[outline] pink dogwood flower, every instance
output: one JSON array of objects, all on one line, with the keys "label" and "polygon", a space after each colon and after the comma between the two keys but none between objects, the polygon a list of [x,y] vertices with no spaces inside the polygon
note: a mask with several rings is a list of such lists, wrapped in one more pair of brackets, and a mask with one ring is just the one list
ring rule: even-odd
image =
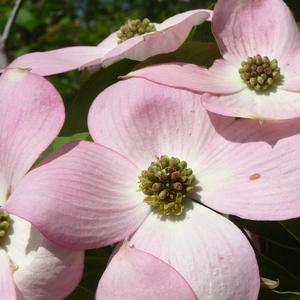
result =
[{"label": "pink dogwood flower", "polygon": [[122,26],[120,30],[113,33],[104,40],[97,46],[79,46],[63,48],[46,52],[36,52],[27,54],[18,58],[11,63],[8,67],[21,68],[28,68],[34,73],[45,76],[61,73],[72,70],[95,66],[106,67],[125,58],[133,60],[142,61],[148,58],[159,54],[173,52],[185,41],[193,26],[199,25],[205,21],[211,19],[212,11],[199,9],[185,12],[174,16],[161,23],[151,23],[147,18],[139,22],[136,20],[129,20]]},{"label": "pink dogwood flower", "polygon": [[266,120],[271,119],[275,120],[296,118],[300,117],[300,37],[296,23],[289,9],[282,0],[217,0],[212,21],[212,29],[223,58],[216,61],[208,70],[191,64],[169,64],[152,66],[133,72],[129,76],[141,77],[155,82],[206,94],[201,98],[204,105],[210,111],[223,115]]},{"label": "pink dogwood flower", "polygon": [[[112,299],[114,295],[127,297],[143,292],[145,299],[152,299],[156,289],[166,299],[171,299],[178,284],[183,287],[186,298],[181,295],[181,299],[193,299],[189,285],[197,298],[203,299],[257,299],[260,283],[258,269],[253,250],[245,237],[233,223],[209,208],[225,214],[232,214],[255,220],[281,220],[300,216],[300,161],[298,153],[300,142],[300,120],[261,124],[251,120],[224,117],[208,113],[202,106],[198,94],[159,85],[143,79],[130,79],[111,86],[97,97],[90,110],[88,120],[91,135],[96,143],[86,142],[73,143],[61,149],[43,165],[31,171],[22,181],[19,188],[4,207],[9,211],[31,222],[50,240],[62,246],[77,250],[102,247],[127,239],[129,244],[124,246],[112,260],[99,285],[97,299]],[[155,272],[159,278],[168,278],[165,285],[152,277]],[[130,276],[136,274],[135,280]]]},{"label": "pink dogwood flower", "polygon": [[[27,221],[13,214],[6,213],[3,208],[18,189],[21,181],[26,177],[29,170],[40,155],[58,134],[62,126],[65,116],[63,103],[61,98],[52,85],[38,75],[31,74],[27,71],[19,69],[10,69],[2,74],[0,78],[0,219],[0,298],[4,300],[26,300],[63,299],[75,288],[81,277],[83,270],[83,251],[68,251],[47,241],[40,232]],[[31,206],[30,210],[35,210],[35,206]],[[56,217],[51,221],[56,223]]]}]

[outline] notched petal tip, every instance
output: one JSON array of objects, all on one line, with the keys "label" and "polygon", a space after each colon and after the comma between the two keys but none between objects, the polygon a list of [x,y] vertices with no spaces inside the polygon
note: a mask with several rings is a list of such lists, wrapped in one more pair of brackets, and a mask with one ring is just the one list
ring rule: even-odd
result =
[{"label": "notched petal tip", "polygon": [[13,81],[17,81],[22,79],[26,76],[27,76],[30,70],[31,69],[15,68],[8,68],[3,70],[3,76],[4,76],[9,80]]}]

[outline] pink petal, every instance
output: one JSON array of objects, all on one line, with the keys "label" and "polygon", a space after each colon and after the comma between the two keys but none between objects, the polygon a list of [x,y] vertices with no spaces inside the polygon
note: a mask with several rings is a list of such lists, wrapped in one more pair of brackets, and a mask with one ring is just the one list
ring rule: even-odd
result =
[{"label": "pink petal", "polygon": [[61,248],[52,244],[44,239],[42,244],[40,245],[31,262],[24,268],[15,272],[14,276],[20,297],[25,299],[40,300],[48,299],[55,300],[65,299],[77,286],[82,276],[84,264],[84,252],[72,252]]},{"label": "pink petal", "polygon": [[122,78],[129,78],[133,77],[146,79],[153,82],[172,87],[174,87],[201,93],[206,92],[210,92],[214,94],[228,94],[240,91],[246,87],[246,86],[241,79],[238,70],[239,68],[231,64],[224,60],[216,60],[213,66],[208,70],[192,64],[176,63],[169,63],[150,66],[131,72]]},{"label": "pink petal", "polygon": [[116,38],[115,42],[117,45],[111,51],[104,55],[102,59],[89,62],[86,66],[90,66],[101,63],[105,67],[110,65],[117,61],[126,58],[133,60],[142,61],[148,58],[159,54],[172,52],[178,49],[188,36],[193,26],[199,25],[211,17],[212,12],[208,10],[192,10],[172,17],[166,20],[161,24],[157,24],[157,32],[136,37],[129,39],[118,45]]},{"label": "pink petal", "polygon": [[57,74],[77,69],[91,61],[100,58],[110,49],[93,46],[78,46],[74,47],[68,47],[50,51],[44,52],[35,52],[23,55],[14,60],[8,67],[11,68],[21,68],[28,69],[32,72],[38,74],[42,76],[46,76],[50,75]]},{"label": "pink petal", "polygon": [[190,24],[194,24],[193,26],[199,25],[205,21],[207,20],[211,21],[213,15],[213,11],[211,10],[202,9],[198,9],[196,10],[190,10],[173,16],[167,19],[160,24],[157,24],[156,26],[158,30],[164,30],[172,27],[177,26],[182,23]]},{"label": "pink petal", "polygon": [[185,40],[193,27],[211,19],[212,13],[210,10],[193,10],[175,16],[158,25],[158,31],[153,33],[135,37],[128,40],[118,45],[117,38],[116,32],[113,33],[97,46],[86,46],[68,47],[45,52],[35,52],[24,55],[13,61],[8,68],[28,68],[34,73],[45,76],[61,73],[85,67],[99,65],[106,67],[116,62],[125,58],[142,61],[149,57],[159,54],[172,52],[176,50]]},{"label": "pink petal", "polygon": [[263,56],[267,55],[271,59],[275,58],[280,59],[286,55],[293,47],[299,35],[296,23],[289,9],[282,0],[219,0],[216,5],[214,10],[214,14],[212,22],[213,31],[218,43],[223,56],[230,56],[234,60],[239,59],[241,60],[259,53]]},{"label": "pink petal", "polygon": [[68,251],[51,244],[28,222],[11,214],[10,216],[12,223],[12,232],[2,241],[1,246],[6,251],[15,270],[14,277],[18,292],[19,299],[41,300],[48,299],[54,300],[65,298],[77,285],[81,277],[83,270],[83,252],[74,252]]},{"label": "pink petal", "polygon": [[143,200],[142,194],[137,192],[139,171],[133,164],[117,153],[102,146],[87,142],[81,142],[67,145],[53,155],[49,162],[44,164],[27,174],[20,183],[5,206],[9,212],[28,220],[38,228],[47,238],[60,245],[68,248],[77,249],[96,248],[111,244],[125,238],[134,232],[149,212],[149,207]]},{"label": "pink petal", "polygon": [[13,279],[11,265],[10,267],[10,262],[8,257],[4,250],[0,249],[0,291],[1,299],[10,300],[17,300],[15,286]]},{"label": "pink petal", "polygon": [[247,88],[234,94],[218,96],[206,94],[202,97],[202,102],[205,108],[210,111],[222,115],[264,120],[279,120],[296,118],[300,117],[300,93],[287,91],[280,88],[266,93],[257,93],[254,91]]},{"label": "pink petal", "polygon": [[149,253],[159,258],[168,263],[178,271],[187,281],[195,292],[198,298],[203,300],[228,299],[244,299],[250,300],[257,299],[260,286],[260,281],[259,274],[254,252],[246,238],[238,228],[224,217],[219,215],[199,204],[190,202],[185,216],[179,219],[161,219],[155,214],[150,214],[129,242],[138,249]]},{"label": "pink petal", "polygon": [[265,122],[261,124],[254,121],[244,119],[234,122],[225,129],[220,130],[221,135],[208,145],[207,151],[201,161],[201,168],[197,177],[202,188],[200,201],[210,207],[223,213],[237,215],[243,218],[257,220],[280,220],[300,217],[300,203],[299,199],[300,191],[300,161],[299,157],[300,139],[300,119],[282,122]]},{"label": "pink petal", "polygon": [[96,296],[96,300],[125,299],[129,300],[134,299],[146,299],[144,300],[161,299],[168,300],[197,299],[191,288],[181,275],[174,269],[166,263],[148,253],[123,245],[121,249],[115,255],[104,273],[99,283]]},{"label": "pink petal", "polygon": [[52,85],[43,78],[20,69],[13,69],[4,72],[0,78],[0,178],[1,182],[0,195],[0,206],[6,199],[6,195],[9,191],[10,187],[14,188],[17,183],[30,168],[39,156],[53,140],[59,132],[63,124],[65,115],[63,103],[61,97]]},{"label": "pink petal", "polygon": [[[299,200],[300,187],[297,183],[300,170],[297,166],[298,160],[297,154],[300,124],[300,120],[272,123],[265,123],[262,127],[258,122],[243,120],[237,121],[233,118],[210,115],[202,108],[197,95],[189,92],[160,86],[142,79],[132,79],[127,81],[117,83],[106,90],[94,101],[89,114],[89,128],[92,136],[95,141],[113,149],[134,161],[142,169],[147,168],[156,156],[163,155],[175,156],[187,161],[188,165],[192,168],[203,190],[197,195],[204,203],[221,212],[235,214],[247,218],[273,220],[292,218],[300,216],[300,204]],[[248,179],[255,173],[266,173],[259,181]],[[266,142],[272,142],[280,140],[275,146]],[[285,188],[281,187],[283,181]]]},{"label": "pink petal", "polygon": [[284,77],[283,84],[282,88],[289,91],[300,92],[300,42],[299,42],[296,47],[289,55],[286,60],[285,64],[280,66],[281,68],[281,73]]},{"label": "pink petal", "polygon": [[[216,134],[207,114],[201,104],[199,95],[185,91],[161,86],[142,79],[132,79],[119,82],[108,88],[97,97],[90,110],[88,119],[89,129],[94,141],[111,148],[129,158],[142,169],[147,168],[157,155],[173,155],[186,160],[190,164],[194,164],[199,161],[199,154],[204,147]],[[217,122],[221,126],[227,126],[233,119],[220,117]]]}]

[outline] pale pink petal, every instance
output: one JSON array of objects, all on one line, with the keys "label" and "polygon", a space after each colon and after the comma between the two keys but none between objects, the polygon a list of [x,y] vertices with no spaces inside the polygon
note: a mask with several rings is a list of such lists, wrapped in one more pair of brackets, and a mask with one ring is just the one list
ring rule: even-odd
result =
[{"label": "pale pink petal", "polygon": [[81,277],[83,270],[83,252],[74,252],[65,250],[48,242],[30,223],[18,217],[11,214],[11,230],[8,235],[1,243],[1,247],[7,252],[14,270],[14,277],[18,292],[18,300],[24,299],[37,300],[49,299],[54,300],[64,299],[77,285]]},{"label": "pale pink petal", "polygon": [[211,20],[213,15],[213,11],[211,10],[202,9],[199,9],[195,10],[190,10],[173,16],[167,19],[160,24],[157,24],[156,26],[158,30],[163,30],[176,26],[181,23],[184,22],[187,24],[195,24],[191,26],[194,26],[199,25],[204,22],[204,18],[205,16],[205,21]]},{"label": "pale pink petal", "polygon": [[54,154],[48,162],[28,173],[20,183],[5,206],[9,212],[28,220],[34,225],[48,238],[59,245],[74,249],[96,248],[111,244],[125,238],[134,232],[149,212],[149,207],[143,200],[142,193],[137,192],[139,171],[133,164],[117,153],[107,148],[88,142],[80,142],[67,145]]},{"label": "pale pink petal", "polygon": [[216,113],[227,116],[231,116],[240,117],[263,120],[279,120],[296,118],[300,117],[300,93],[286,91],[280,88],[276,88],[272,90],[262,93],[258,93],[247,88],[237,93],[227,95],[217,96],[209,94],[204,94],[202,97],[202,102],[205,108],[210,111]]},{"label": "pale pink petal", "polygon": [[115,255],[109,264],[99,283],[96,296],[97,300],[121,299],[128,300],[137,299],[154,300],[180,300],[184,299],[195,300],[197,299],[191,288],[182,276],[174,269],[166,263],[150,254],[130,247],[128,247],[125,243]]},{"label": "pale pink petal", "polygon": [[44,52],[35,52],[23,55],[15,59],[8,67],[11,68],[22,68],[31,70],[31,72],[38,74],[42,76],[46,76],[50,75],[57,74],[77,69],[91,61],[102,57],[107,51],[111,50],[110,48],[91,46],[77,46],[73,47],[68,47],[50,51]]},{"label": "pale pink petal", "polygon": [[63,103],[61,97],[52,85],[42,77],[20,69],[10,69],[2,74],[0,78],[0,187],[0,206],[4,202],[9,191],[14,189],[18,182],[30,168],[39,156],[47,147],[57,135],[62,127],[65,115]]},{"label": "pale pink petal", "polygon": [[82,276],[84,264],[84,252],[72,252],[59,247],[52,244],[45,239],[43,241],[39,246],[31,262],[22,269],[16,271],[14,277],[18,291],[18,299],[21,300],[25,299],[36,300],[42,300],[46,299],[57,300],[65,299],[77,286]]},{"label": "pale pink petal", "polygon": [[295,43],[299,37],[299,34],[296,23],[287,5],[281,0],[219,0],[215,6],[212,24],[213,31],[218,43],[223,56],[229,55],[234,60],[239,59],[241,60],[257,54],[266,55],[272,58],[280,59],[286,55],[294,47]]},{"label": "pale pink petal", "polygon": [[188,202],[188,206],[185,215],[180,218],[170,219],[171,218],[162,219],[158,215],[154,214],[149,215],[142,225],[133,236],[129,243],[136,248],[149,253],[159,258],[168,263],[178,271],[189,283],[199,299],[205,300],[228,299],[237,299],[250,300],[257,299],[260,286],[260,281],[259,274],[254,252],[243,233],[233,224],[224,217],[219,215],[208,209],[196,203]]},{"label": "pale pink petal", "polygon": [[[192,10],[172,17],[172,18],[166,20],[161,24],[157,24],[157,31],[149,34],[146,34],[129,39],[120,44],[118,44],[111,51],[104,55],[102,59],[89,62],[86,66],[91,66],[99,63],[105,67],[110,65],[117,61],[125,58],[133,60],[142,61],[152,56],[164,53],[172,52],[178,49],[188,36],[193,26],[199,25],[211,17],[212,12],[208,10]],[[104,42],[111,45],[113,43],[111,39]],[[115,33],[116,38],[115,43],[117,43],[117,38]],[[97,46],[101,48],[101,44]]]},{"label": "pale pink petal", "polygon": [[[216,133],[205,110],[201,105],[200,96],[187,91],[161,86],[143,79],[131,79],[119,82],[108,88],[97,97],[90,110],[88,118],[89,130],[95,142],[102,144],[120,153],[129,158],[142,169],[147,168],[157,155],[173,155],[186,160],[190,165],[199,160],[199,154],[206,144],[211,141]],[[226,126],[232,122],[231,118],[220,118],[216,121],[221,126]]]},{"label": "pale pink petal", "polygon": [[228,94],[240,91],[247,87],[240,77],[237,67],[224,60],[216,60],[213,66],[209,70],[192,64],[178,63],[170,63],[150,66],[140,69],[131,72],[122,78],[130,78],[134,77],[139,78],[143,78],[153,82],[172,87],[175,87],[200,93],[209,92],[215,94]]},{"label": "pale pink petal", "polygon": [[208,147],[206,152],[198,155],[202,157],[197,178],[202,189],[199,194],[201,202],[210,207],[223,213],[237,215],[245,219],[262,220],[281,220],[299,217],[300,213],[300,203],[299,199],[300,191],[300,161],[299,157],[300,139],[300,119],[278,122],[260,122],[243,119],[236,121],[226,128],[219,130],[220,134]]},{"label": "pale pink petal", "polygon": [[153,33],[147,34],[129,39],[119,45],[116,32],[113,33],[97,46],[83,46],[69,47],[43,52],[34,52],[19,57],[8,66],[10,68],[28,68],[34,73],[45,76],[61,73],[76,69],[98,65],[106,67],[116,62],[125,58],[135,60],[142,61],[152,56],[163,53],[167,53],[175,51],[185,40],[193,27],[202,23],[207,20],[211,20],[212,15],[212,11],[208,10],[193,10],[175,16],[158,25],[158,31]]},{"label": "pale pink petal", "polygon": [[283,65],[280,65],[281,73],[283,76],[283,84],[282,88],[289,91],[300,92],[300,41],[295,48],[289,55]]},{"label": "pale pink petal", "polygon": [[17,300],[16,293],[15,285],[13,280],[12,271],[12,270],[9,259],[7,255],[4,250],[0,249],[0,293],[1,299],[10,300]]}]

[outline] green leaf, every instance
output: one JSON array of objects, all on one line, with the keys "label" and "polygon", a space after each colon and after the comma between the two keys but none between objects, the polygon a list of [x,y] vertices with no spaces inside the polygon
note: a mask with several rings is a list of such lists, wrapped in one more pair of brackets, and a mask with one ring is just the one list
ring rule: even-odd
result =
[{"label": "green leaf", "polygon": [[61,147],[68,143],[81,140],[91,140],[91,138],[88,132],[84,132],[82,133],[78,133],[71,136],[61,136],[57,137],[51,145],[43,152],[38,160],[35,165],[39,164],[40,162],[44,160],[52,153]]},{"label": "green leaf", "polygon": [[105,248],[90,250],[86,251],[85,262],[85,268],[83,277],[81,282],[80,285],[87,289],[92,291],[96,291],[97,286],[100,279],[107,266],[108,260],[114,248],[112,247],[107,247]]},{"label": "green leaf", "polygon": [[195,41],[210,42],[214,42],[215,40],[215,39],[212,33],[211,26],[211,22],[205,22],[194,28],[192,34],[192,39]]},{"label": "green leaf", "polygon": [[300,218],[296,219],[293,219],[285,221],[280,222],[280,223],[294,238],[300,242]]},{"label": "green leaf", "polygon": [[261,290],[260,297],[259,295],[259,300],[300,300],[300,293],[294,292],[280,292],[272,290]]},{"label": "green leaf", "polygon": [[17,17],[16,22],[17,25],[25,28],[29,31],[34,31],[38,26],[39,22],[35,17],[29,10],[21,8],[19,12]]},{"label": "green leaf", "polygon": [[92,75],[85,81],[80,90],[77,96],[73,102],[70,106],[67,113],[67,117],[65,123],[62,133],[65,135],[70,135],[75,133],[87,131],[87,117],[89,109],[93,101],[99,93],[109,86],[118,81],[118,77],[125,74],[129,73],[136,64],[136,62],[129,60],[123,60],[107,68],[101,70]]},{"label": "green leaf", "polygon": [[255,253],[257,254],[257,259],[259,264],[260,272],[261,277],[269,278],[270,279],[275,280],[279,279],[280,283],[278,290],[283,290],[284,291],[288,290],[295,291],[299,290],[300,284],[300,279],[293,274],[289,272],[286,268],[266,256],[259,253]]},{"label": "green leaf", "polygon": [[300,250],[300,245],[298,241],[287,231],[283,227],[279,222],[263,221],[253,221],[247,220],[234,216],[230,216],[230,220],[236,224],[236,225],[242,229],[246,229],[258,235],[264,239],[270,241],[283,247],[298,251]]},{"label": "green leaf", "polygon": [[66,300],[94,300],[94,293],[85,288],[81,286],[78,286],[75,291],[68,297],[67,298]]},{"label": "green leaf", "polygon": [[263,254],[279,264],[285,267],[288,271],[296,276],[300,277],[300,272],[299,265],[295,263],[299,260],[300,253],[300,249],[296,250],[280,246],[280,245],[270,242],[264,242],[266,243],[262,243],[262,252]]},{"label": "green leaf", "polygon": [[150,58],[139,64],[134,69],[139,69],[149,65],[159,64],[163,63],[172,62],[177,62],[192,63],[198,65],[207,67],[211,66],[215,59],[221,58],[217,44],[210,42],[191,41],[185,43],[176,51],[171,53],[158,55]]},{"label": "green leaf", "polygon": [[107,247],[99,249],[89,250],[85,252],[85,259],[84,272],[83,277],[78,288],[65,300],[94,300],[94,296],[100,279],[102,275],[105,270],[110,256],[114,248],[112,247]]}]

